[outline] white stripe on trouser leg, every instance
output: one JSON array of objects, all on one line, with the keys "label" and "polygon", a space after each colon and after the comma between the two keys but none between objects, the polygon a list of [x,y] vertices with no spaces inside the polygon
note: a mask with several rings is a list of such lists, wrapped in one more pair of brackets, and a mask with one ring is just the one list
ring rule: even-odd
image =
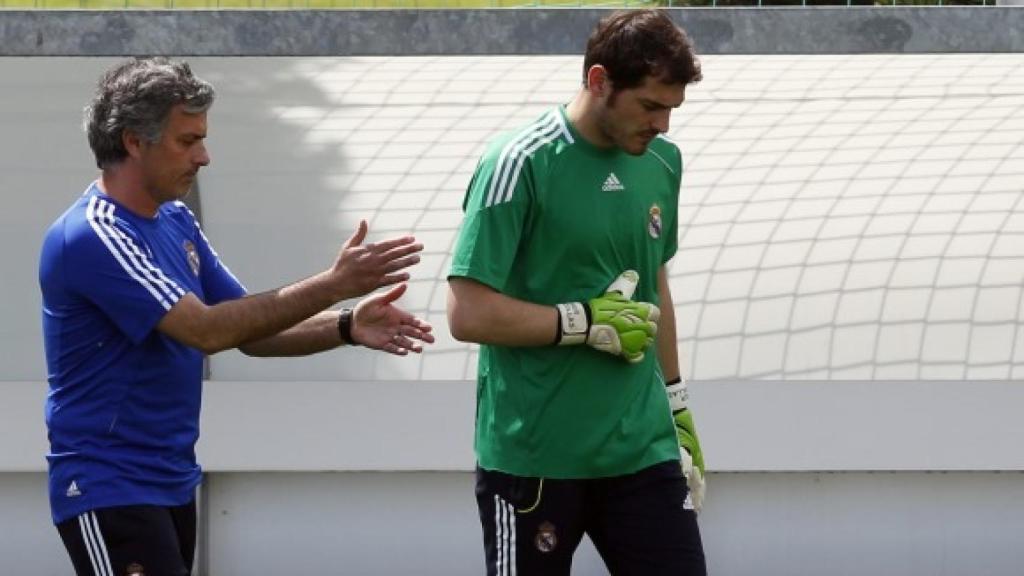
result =
[{"label": "white stripe on trouser leg", "polygon": [[96,557],[93,550],[94,546],[86,524],[86,515],[84,514],[78,517],[78,521],[80,526],[83,542],[85,546],[93,569],[93,573],[97,576],[106,576],[105,574],[101,573],[97,565]]},{"label": "white stripe on trouser leg", "polygon": [[78,517],[84,543],[86,547],[95,576],[114,576],[109,561],[106,557],[105,545],[102,545],[102,536],[98,532],[98,526],[94,529],[92,522],[90,520],[90,513],[86,513]]},{"label": "white stripe on trouser leg", "polygon": [[97,518],[94,512],[89,513],[94,530],[95,537],[101,554],[101,564],[105,566],[108,573],[112,576],[114,576],[114,573],[105,544],[105,542],[100,531]]},{"label": "white stripe on trouser leg", "polygon": [[508,525],[508,531],[510,539],[510,560],[509,564],[510,568],[510,572],[509,576],[517,576],[516,558],[516,538],[515,515],[514,507],[510,504],[506,504],[509,522]]},{"label": "white stripe on trouser leg", "polygon": [[499,496],[495,494],[496,556],[495,567],[497,576],[517,576],[516,559],[515,511],[513,506],[503,501]]},{"label": "white stripe on trouser leg", "polygon": [[504,550],[503,545],[503,524],[501,519],[503,508],[500,498],[495,493],[494,497],[495,523],[495,572],[497,576],[503,576],[502,565],[502,554]]}]

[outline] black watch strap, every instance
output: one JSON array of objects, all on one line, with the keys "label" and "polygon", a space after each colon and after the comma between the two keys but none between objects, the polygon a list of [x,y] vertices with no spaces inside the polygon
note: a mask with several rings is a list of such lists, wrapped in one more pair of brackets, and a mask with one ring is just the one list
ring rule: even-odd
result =
[{"label": "black watch strap", "polygon": [[353,310],[350,308],[345,308],[340,311],[338,319],[338,330],[340,338],[345,345],[359,345],[352,339],[352,318]]}]

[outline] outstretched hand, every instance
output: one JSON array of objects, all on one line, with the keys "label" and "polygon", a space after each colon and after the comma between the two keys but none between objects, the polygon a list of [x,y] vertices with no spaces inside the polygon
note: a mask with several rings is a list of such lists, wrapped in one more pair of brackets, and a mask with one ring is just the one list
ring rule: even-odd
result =
[{"label": "outstretched hand", "polygon": [[365,220],[361,220],[357,229],[349,239],[345,242],[331,271],[338,288],[339,300],[365,295],[379,288],[403,282],[409,279],[409,273],[402,270],[419,262],[420,258],[418,254],[424,247],[411,236],[404,236],[373,243],[363,244],[368,232],[368,226]]},{"label": "outstretched hand", "polygon": [[426,322],[397,307],[392,304],[405,293],[407,284],[400,284],[387,291],[373,295],[359,302],[353,310],[352,339],[357,344],[387,352],[396,355],[404,356],[410,352],[420,353],[422,349],[421,343],[433,343],[432,326]]}]

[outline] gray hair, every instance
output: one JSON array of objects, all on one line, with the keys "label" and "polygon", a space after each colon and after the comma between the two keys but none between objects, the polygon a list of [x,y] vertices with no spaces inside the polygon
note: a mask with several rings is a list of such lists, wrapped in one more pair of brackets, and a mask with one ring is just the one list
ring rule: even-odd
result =
[{"label": "gray hair", "polygon": [[104,169],[121,162],[128,154],[122,139],[125,131],[133,132],[146,141],[153,143],[159,140],[170,112],[175,105],[183,105],[186,112],[196,114],[207,111],[214,102],[214,89],[210,84],[193,75],[188,63],[161,57],[135,58],[120,63],[103,74],[98,83],[95,96],[84,112],[84,127],[98,167]]}]

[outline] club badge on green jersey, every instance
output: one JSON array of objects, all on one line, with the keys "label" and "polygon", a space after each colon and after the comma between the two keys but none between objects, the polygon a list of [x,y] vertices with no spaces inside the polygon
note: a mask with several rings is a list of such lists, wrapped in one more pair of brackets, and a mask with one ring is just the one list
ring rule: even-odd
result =
[{"label": "club badge on green jersey", "polygon": [[661,209],[655,202],[649,210],[648,231],[651,237],[655,239],[660,238],[662,228]]}]

